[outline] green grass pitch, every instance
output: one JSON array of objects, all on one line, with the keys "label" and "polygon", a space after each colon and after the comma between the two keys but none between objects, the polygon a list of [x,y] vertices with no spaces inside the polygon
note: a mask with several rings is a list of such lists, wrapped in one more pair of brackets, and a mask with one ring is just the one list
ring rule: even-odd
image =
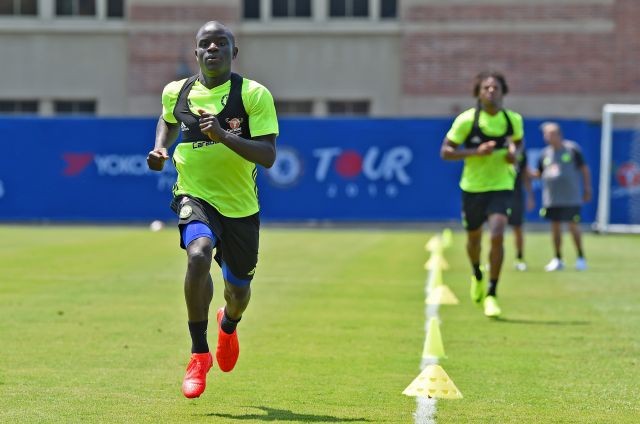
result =
[{"label": "green grass pitch", "polygon": [[[400,393],[418,374],[425,334],[425,244],[431,235],[425,231],[360,229],[350,230],[264,228],[252,301],[239,328],[241,355],[236,369],[227,375],[213,367],[204,396],[193,401],[181,397],[180,386],[190,349],[182,287],[185,259],[177,244],[177,231],[171,228],[156,233],[140,227],[36,227],[0,226],[0,423],[265,423],[413,423],[416,401]],[[464,396],[462,400],[438,400],[436,423],[637,423],[640,419],[640,237],[587,235],[585,242],[590,269],[582,274],[572,270],[574,256],[568,239],[564,239],[568,270],[550,275],[541,270],[550,256],[550,241],[547,233],[527,234],[528,273],[514,272],[511,235],[506,240],[506,263],[498,292],[505,319],[491,322],[468,299],[469,270],[462,233],[454,233],[453,246],[444,253],[452,269],[444,273],[444,281],[461,300],[458,306],[440,306],[441,330],[447,358],[439,361]],[[213,274],[216,288],[211,312],[222,303],[221,276],[216,267]],[[215,326],[209,341],[215,346]]]}]

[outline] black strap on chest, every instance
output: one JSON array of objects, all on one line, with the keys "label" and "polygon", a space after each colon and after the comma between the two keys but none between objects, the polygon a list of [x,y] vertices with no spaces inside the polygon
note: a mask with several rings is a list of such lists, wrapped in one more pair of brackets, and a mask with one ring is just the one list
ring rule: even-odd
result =
[{"label": "black strap on chest", "polygon": [[[230,90],[228,96],[223,97],[223,107],[216,117],[222,128],[244,138],[250,138],[248,117],[242,99],[242,89],[243,79],[239,74],[232,73],[230,77]],[[199,122],[199,116],[192,112],[189,103],[188,95],[192,87],[197,80],[199,75],[194,75],[186,80],[179,93],[173,112],[174,117],[180,122],[180,128],[182,136],[181,142],[207,141],[210,139],[200,131]]]},{"label": "black strap on chest", "polygon": [[501,136],[489,136],[483,133],[479,125],[479,117],[482,109],[479,102],[475,109],[472,128],[464,143],[465,147],[477,147],[478,145],[487,141],[494,140],[496,143],[496,149],[502,148],[506,148],[507,142],[507,137],[512,136],[514,132],[512,123],[505,109],[500,110],[506,120],[507,126],[506,132]]}]

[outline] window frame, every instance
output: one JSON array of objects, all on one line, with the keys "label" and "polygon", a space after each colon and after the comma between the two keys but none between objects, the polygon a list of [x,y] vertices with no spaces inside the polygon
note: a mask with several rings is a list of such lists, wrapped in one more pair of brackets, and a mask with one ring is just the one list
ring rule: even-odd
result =
[{"label": "window frame", "polygon": [[[36,99],[0,99],[0,115],[28,115],[39,114],[40,110],[40,102]],[[4,104],[13,104],[12,110],[2,111]],[[26,106],[36,106],[34,107],[24,107]]]},{"label": "window frame", "polygon": [[[313,0],[268,0],[270,3],[270,19],[276,20],[281,19],[309,19],[313,18]],[[275,3],[279,1],[286,2],[286,9],[287,7],[286,15],[275,15],[276,6]],[[297,15],[297,9],[300,2],[308,2],[309,15]]]},{"label": "window frame", "polygon": [[[274,103],[278,116],[296,117],[305,116],[314,116],[314,99],[276,99]],[[300,109],[298,110],[291,110],[293,109]]]},{"label": "window frame", "polygon": [[[97,115],[98,103],[96,99],[53,99],[52,103],[53,105],[53,114],[57,116],[60,115],[89,116],[93,116]],[[80,110],[87,106],[91,106],[92,111]],[[69,110],[60,110],[60,106],[64,106],[69,106]]]},{"label": "window frame", "polygon": [[[367,117],[371,116],[371,106],[372,104],[371,99],[329,99],[326,103],[327,116],[336,117]],[[343,107],[345,111],[334,111],[335,107]],[[363,111],[356,110],[361,106],[365,107]]]},{"label": "window frame", "polygon": [[[39,16],[39,0],[10,0],[11,8],[11,13],[0,13],[0,17],[13,17],[17,16],[26,17],[35,17]],[[28,2],[33,5],[35,12],[33,13],[23,13],[23,5]]]}]

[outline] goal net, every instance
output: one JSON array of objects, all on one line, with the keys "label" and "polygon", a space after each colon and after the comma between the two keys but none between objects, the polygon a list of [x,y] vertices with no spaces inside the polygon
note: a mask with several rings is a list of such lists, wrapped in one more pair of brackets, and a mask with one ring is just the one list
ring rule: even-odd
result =
[{"label": "goal net", "polygon": [[608,232],[640,233],[640,105],[607,104],[603,107],[602,124],[600,176],[599,181],[599,194],[597,210],[597,219],[595,226],[597,231]]}]

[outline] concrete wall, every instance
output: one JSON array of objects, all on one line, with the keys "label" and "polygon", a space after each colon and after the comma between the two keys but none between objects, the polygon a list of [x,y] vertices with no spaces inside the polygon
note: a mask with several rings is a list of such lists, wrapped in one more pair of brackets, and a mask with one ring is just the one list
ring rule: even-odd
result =
[{"label": "concrete wall", "polygon": [[262,81],[277,99],[289,99],[312,100],[316,102],[315,112],[320,115],[325,114],[324,106],[327,100],[369,100],[373,116],[394,115],[399,108],[401,64],[396,58],[402,39],[397,35],[380,35],[369,33],[344,33],[339,31],[334,33],[302,33],[295,36],[267,32],[242,35],[239,45],[238,69],[249,77]]},{"label": "concrete wall", "polygon": [[0,78],[0,90],[3,98],[16,99],[42,99],[42,114],[51,113],[51,100],[69,100],[98,99],[97,112],[102,115],[119,115],[126,114],[127,80],[127,59],[121,54],[128,44],[124,34],[105,34],[99,35],[84,33],[64,34],[56,33],[54,37],[49,34],[30,35],[26,34],[3,35],[0,44],[0,56],[2,60],[2,78]]}]

